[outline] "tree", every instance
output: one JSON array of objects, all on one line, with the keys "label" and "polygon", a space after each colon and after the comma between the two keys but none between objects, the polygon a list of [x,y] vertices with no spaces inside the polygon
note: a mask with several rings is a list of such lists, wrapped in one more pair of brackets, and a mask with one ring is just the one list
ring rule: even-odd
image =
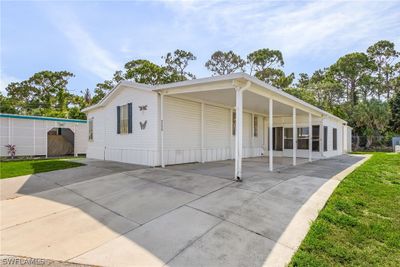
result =
[{"label": "tree", "polygon": [[127,62],[124,66],[124,70],[119,70],[115,72],[112,79],[97,84],[94,90],[94,95],[92,101],[93,104],[97,103],[104,98],[107,93],[111,90],[121,81],[126,80],[130,80],[139,83],[150,84],[154,85],[161,84],[173,79],[168,79],[168,74],[166,68],[158,65],[147,60],[140,59]]},{"label": "tree", "polygon": [[395,50],[394,43],[386,40],[381,40],[376,43],[368,48],[367,53],[371,61],[375,62],[376,72],[376,77],[377,81],[376,85],[378,98],[380,98],[381,94],[386,94],[386,99],[389,99],[391,95],[395,90],[394,85],[395,85],[394,81],[396,78],[396,71],[395,60],[399,57],[400,53]]},{"label": "tree", "polygon": [[355,53],[348,54],[342,57],[333,65],[329,68],[328,73],[332,78],[341,83],[344,87],[346,91],[346,95],[347,101],[351,103],[353,107],[358,103],[359,95],[361,86],[366,86],[365,83],[371,81],[366,78],[369,74],[374,65],[370,60],[366,54],[357,52]]},{"label": "tree", "polygon": [[283,66],[284,64],[282,53],[278,50],[271,50],[267,48],[263,48],[265,49],[260,49],[255,51],[251,53],[247,56],[247,61],[250,66],[250,69],[249,74],[252,75],[253,71],[258,72],[262,72],[267,69],[272,68],[279,68]]},{"label": "tree", "polygon": [[310,78],[308,74],[306,73],[299,73],[299,78],[296,85],[297,88],[305,88],[309,85],[310,81]]},{"label": "tree", "polygon": [[91,93],[89,89],[88,88],[83,92],[81,92],[83,95],[84,102],[88,105],[90,105],[92,101]]},{"label": "tree", "polygon": [[387,128],[389,120],[389,112],[387,103],[381,101],[376,99],[370,99],[372,100],[362,102],[356,105],[353,112],[352,121],[361,133],[367,137],[367,141],[366,148],[370,147],[372,143],[372,137],[378,135],[382,134],[385,129]]},{"label": "tree", "polygon": [[147,60],[140,59],[138,60],[132,60],[125,64],[125,75],[123,75],[124,79],[134,81],[138,83],[149,84],[154,85],[166,83],[169,80],[167,76],[167,72],[166,68],[158,65]]},{"label": "tree", "polygon": [[42,71],[35,74],[27,80],[15,83],[11,83],[7,86],[6,90],[10,99],[15,105],[16,110],[21,114],[32,114],[49,116],[52,114],[63,117],[67,116],[67,110],[71,95],[67,88],[69,78],[74,77],[73,73],[66,71]]},{"label": "tree", "polygon": [[289,87],[292,83],[295,77],[293,72],[287,76],[285,74],[282,70],[279,69],[269,68],[264,69],[264,70],[256,72],[255,77],[272,85],[279,88],[285,88]]},{"label": "tree", "polygon": [[179,76],[178,77],[177,79],[182,80],[195,79],[195,75],[191,73],[186,71],[186,69],[188,66],[190,61],[196,60],[196,57],[190,52],[182,50],[176,49],[173,53],[169,52],[165,57],[162,57],[165,61],[166,66],[168,71],[171,73],[175,73]]},{"label": "tree", "polygon": [[16,114],[17,113],[17,109],[15,107],[13,102],[9,97],[5,96],[3,96],[0,92],[0,113]]},{"label": "tree", "polygon": [[239,55],[236,54],[232,51],[226,52],[218,51],[217,51],[212,54],[210,61],[209,59],[205,64],[205,67],[215,75],[224,75],[232,73],[238,71],[244,71],[244,68],[246,64],[246,61],[242,59]]},{"label": "tree", "polygon": [[400,92],[397,92],[389,102],[391,114],[390,123],[391,130],[395,132],[400,134]]},{"label": "tree", "polygon": [[317,106],[318,104],[316,101],[314,92],[308,89],[309,88],[299,87],[287,87],[289,88],[285,88],[284,91],[306,102]]},{"label": "tree", "polygon": [[113,80],[106,80],[102,83],[98,83],[95,88],[94,91],[94,95],[92,99],[91,103],[94,104],[98,103],[99,101],[105,97],[105,96],[117,83],[115,79],[111,79]]}]

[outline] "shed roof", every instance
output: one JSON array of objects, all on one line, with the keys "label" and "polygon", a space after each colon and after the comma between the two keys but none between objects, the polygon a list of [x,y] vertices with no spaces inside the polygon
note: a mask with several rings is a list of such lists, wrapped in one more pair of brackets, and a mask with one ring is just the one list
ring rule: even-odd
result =
[{"label": "shed roof", "polygon": [[87,121],[86,120],[74,119],[59,118],[51,117],[36,116],[26,115],[8,114],[0,113],[0,117],[5,118],[27,119],[38,120],[52,121],[63,122],[82,123],[87,123]]}]

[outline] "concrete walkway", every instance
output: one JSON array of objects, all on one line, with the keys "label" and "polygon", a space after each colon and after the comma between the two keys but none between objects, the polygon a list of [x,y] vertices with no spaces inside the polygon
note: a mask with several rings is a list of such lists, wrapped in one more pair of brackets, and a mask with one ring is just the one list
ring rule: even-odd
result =
[{"label": "concrete walkway", "polygon": [[344,155],[339,157],[307,163],[294,167],[284,167],[290,160],[281,158],[281,169],[272,173],[267,171],[266,159],[260,158],[243,160],[243,183],[238,183],[231,180],[234,162],[230,161],[177,165],[162,169],[110,162],[86,160],[87,166],[18,178],[1,181],[2,197],[7,199],[0,201],[1,217],[1,254],[73,262],[91,265],[116,266],[285,266],[307,232],[310,221],[314,219],[343,175],[354,165],[361,162],[362,157]]}]

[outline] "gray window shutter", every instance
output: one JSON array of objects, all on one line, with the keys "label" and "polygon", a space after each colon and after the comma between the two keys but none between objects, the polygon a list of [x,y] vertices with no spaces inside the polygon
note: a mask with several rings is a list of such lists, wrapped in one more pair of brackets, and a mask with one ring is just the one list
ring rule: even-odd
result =
[{"label": "gray window shutter", "polygon": [[132,103],[128,103],[128,133],[132,133]]},{"label": "gray window shutter", "polygon": [[120,106],[117,106],[117,134],[120,134]]}]

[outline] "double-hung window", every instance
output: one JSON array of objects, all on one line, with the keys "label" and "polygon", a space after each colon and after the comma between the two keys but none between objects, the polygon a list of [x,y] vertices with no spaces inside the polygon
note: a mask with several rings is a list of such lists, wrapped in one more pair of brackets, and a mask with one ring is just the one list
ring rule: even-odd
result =
[{"label": "double-hung window", "polygon": [[120,123],[120,133],[123,134],[127,134],[128,132],[128,105],[125,105],[121,106]]},{"label": "double-hung window", "polygon": [[313,125],[312,128],[312,151],[319,151],[320,143],[320,126],[318,125]]},{"label": "double-hung window", "polygon": [[[297,149],[308,149],[309,146],[308,141],[310,137],[309,135],[309,131],[308,127],[300,127],[302,128],[297,128]],[[284,148],[287,149],[293,149],[293,128],[285,128],[284,131]]]},{"label": "double-hung window", "polygon": [[324,151],[328,151],[328,126],[324,126],[324,140],[323,138],[324,142]]},{"label": "double-hung window", "polygon": [[93,141],[93,123],[94,119],[92,117],[90,120],[89,118],[88,125],[89,130],[88,135],[89,133],[88,138],[89,141]]},{"label": "double-hung window", "polygon": [[297,129],[297,149],[308,149],[309,147],[309,141],[310,135],[309,128],[307,127],[302,127]]},{"label": "double-hung window", "polygon": [[337,150],[337,128],[333,128],[333,150]]},{"label": "double-hung window", "polygon": [[287,149],[293,149],[293,128],[284,128],[284,148]]},{"label": "double-hung window", "polygon": [[120,106],[117,106],[117,134],[125,134],[132,133],[132,103],[128,103],[128,104]]}]

